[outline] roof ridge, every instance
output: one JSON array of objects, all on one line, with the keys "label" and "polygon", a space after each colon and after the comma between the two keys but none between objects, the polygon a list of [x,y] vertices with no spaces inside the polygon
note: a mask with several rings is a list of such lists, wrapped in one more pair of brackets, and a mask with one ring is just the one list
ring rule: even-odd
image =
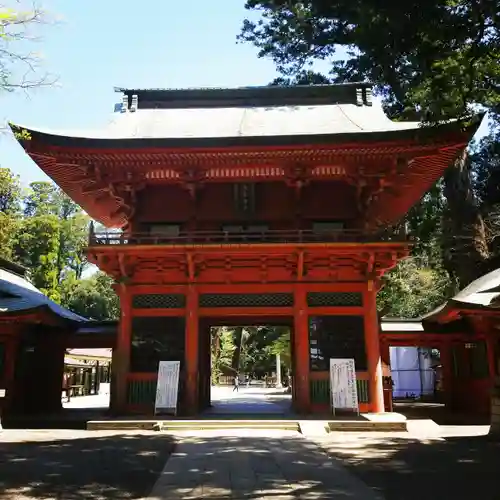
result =
[{"label": "roof ridge", "polygon": [[229,87],[213,86],[185,87],[143,87],[127,86],[123,87],[117,86],[113,87],[115,92],[126,93],[135,91],[146,92],[170,92],[168,91],[175,92],[216,91],[225,91],[264,90],[264,89],[278,92],[278,89],[302,89],[307,88],[311,89],[316,88],[346,88],[357,87],[366,88],[373,87],[372,82],[348,82],[344,83],[312,84],[303,84],[282,86],[278,85],[261,85],[249,86]]}]

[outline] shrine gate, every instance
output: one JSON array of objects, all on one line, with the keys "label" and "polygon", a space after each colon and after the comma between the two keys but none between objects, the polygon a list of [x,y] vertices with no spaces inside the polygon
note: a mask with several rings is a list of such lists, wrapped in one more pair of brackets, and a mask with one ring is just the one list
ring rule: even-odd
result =
[{"label": "shrine gate", "polygon": [[77,203],[108,230],[92,230],[89,238],[88,259],[114,278],[121,303],[119,331],[113,357],[113,406],[118,412],[151,411],[154,400],[158,361],[180,360],[182,369],[179,402],[183,414],[196,415],[207,403],[209,376],[208,328],[214,324],[265,324],[273,321],[292,326],[294,407],[299,414],[325,410],[328,406],[328,361],[330,357],[355,358],[361,411],[380,412],[384,410],[376,299],[383,274],[409,253],[409,242],[392,229],[443,173],[447,166],[464,150],[477,126],[455,122],[427,129],[414,122],[391,122],[372,101],[370,84],[224,89],[117,89],[123,97],[108,128],[79,134],[26,130],[30,138],[21,142],[32,159]]}]

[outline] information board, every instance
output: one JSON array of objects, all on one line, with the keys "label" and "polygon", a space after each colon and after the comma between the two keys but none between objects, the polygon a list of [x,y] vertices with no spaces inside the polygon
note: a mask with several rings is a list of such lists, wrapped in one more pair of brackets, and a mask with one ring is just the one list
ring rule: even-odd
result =
[{"label": "information board", "polygon": [[172,413],[175,415],[177,412],[177,406],[179,382],[180,361],[159,361],[155,406],[155,414],[160,413]]},{"label": "information board", "polygon": [[330,361],[330,376],[331,400],[332,410],[334,414],[338,410],[346,410],[359,412],[356,378],[355,363],[354,359],[338,359],[332,358]]}]

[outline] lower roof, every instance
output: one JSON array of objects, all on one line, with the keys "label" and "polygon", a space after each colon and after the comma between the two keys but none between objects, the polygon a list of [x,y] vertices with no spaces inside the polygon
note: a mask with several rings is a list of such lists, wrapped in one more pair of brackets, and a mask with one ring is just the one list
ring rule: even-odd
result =
[{"label": "lower roof", "polygon": [[29,282],[26,278],[5,269],[0,268],[0,317],[10,315],[21,314],[39,309],[46,309],[52,314],[61,318],[61,319],[77,323],[85,323],[90,321],[86,318],[82,317],[63,307],[51,300]]}]

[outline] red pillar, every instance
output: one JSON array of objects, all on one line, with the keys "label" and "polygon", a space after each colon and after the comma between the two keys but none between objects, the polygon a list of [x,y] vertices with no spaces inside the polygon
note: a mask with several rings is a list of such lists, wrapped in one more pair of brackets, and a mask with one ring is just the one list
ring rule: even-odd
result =
[{"label": "red pillar", "polygon": [[496,359],[495,344],[496,338],[489,333],[486,339],[487,351],[488,362],[489,368],[489,377],[492,384],[493,385],[494,380],[496,376]]},{"label": "red pillar", "polygon": [[185,343],[185,367],[186,379],[184,399],[186,403],[185,408],[185,412],[189,415],[196,415],[198,412],[198,405],[199,401],[198,392],[199,387],[198,379],[199,337],[198,293],[195,287],[192,284],[188,289],[187,295],[186,310]]},{"label": "red pillar", "polygon": [[309,322],[307,306],[306,290],[303,285],[298,285],[295,291],[294,304],[294,348],[295,354],[294,373],[294,377],[296,404],[297,411],[304,414],[310,411],[309,361]]},{"label": "red pillar", "polygon": [[383,386],[380,350],[379,331],[378,319],[376,307],[376,290],[372,281],[369,281],[366,292],[364,294],[364,302],[365,314],[364,318],[365,334],[365,341],[369,382],[370,407],[371,412],[378,413],[384,412]]},{"label": "red pillar", "polygon": [[112,375],[115,381],[112,385],[112,390],[116,393],[111,395],[111,399],[115,406],[112,410],[120,413],[126,411],[127,401],[128,381],[127,381],[130,365],[131,325],[132,321],[131,306],[131,297],[130,292],[123,284],[118,291],[119,293],[121,313],[118,331],[116,346],[113,353],[112,364]]},{"label": "red pillar", "polygon": [[446,409],[451,409],[453,405],[453,372],[452,349],[452,344],[449,342],[443,342],[440,347],[440,359],[442,367],[442,376],[443,396]]}]

